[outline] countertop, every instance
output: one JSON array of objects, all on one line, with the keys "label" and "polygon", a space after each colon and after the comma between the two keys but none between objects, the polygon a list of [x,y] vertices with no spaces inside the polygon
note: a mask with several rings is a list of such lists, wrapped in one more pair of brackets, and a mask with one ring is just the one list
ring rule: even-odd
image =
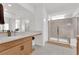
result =
[{"label": "countertop", "polygon": [[17,40],[25,37],[34,36],[42,34],[43,33],[36,31],[38,32],[22,32],[16,33],[16,34],[9,37],[7,36],[0,37],[0,44],[8,42],[15,40]]}]

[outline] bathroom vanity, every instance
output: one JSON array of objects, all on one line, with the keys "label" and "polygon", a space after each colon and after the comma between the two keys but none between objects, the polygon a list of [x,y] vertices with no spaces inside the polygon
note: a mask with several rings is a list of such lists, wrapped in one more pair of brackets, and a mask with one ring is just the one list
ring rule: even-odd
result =
[{"label": "bathroom vanity", "polygon": [[79,34],[77,37],[77,55],[79,55]]},{"label": "bathroom vanity", "polygon": [[31,32],[29,33],[21,33],[14,35],[16,36],[6,37],[0,38],[0,55],[28,55],[32,53],[32,37],[38,35],[42,33],[36,32]]}]

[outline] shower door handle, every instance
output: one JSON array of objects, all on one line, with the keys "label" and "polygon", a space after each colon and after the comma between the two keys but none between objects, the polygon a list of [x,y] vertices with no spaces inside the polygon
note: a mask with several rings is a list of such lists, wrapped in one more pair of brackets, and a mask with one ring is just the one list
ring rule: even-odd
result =
[{"label": "shower door handle", "polygon": [[57,30],[58,42],[59,40],[59,26],[57,26]]}]

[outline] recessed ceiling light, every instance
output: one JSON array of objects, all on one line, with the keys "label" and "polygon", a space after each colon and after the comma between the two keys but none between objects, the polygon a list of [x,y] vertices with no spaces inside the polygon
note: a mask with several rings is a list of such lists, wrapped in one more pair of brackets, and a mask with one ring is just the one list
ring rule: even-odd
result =
[{"label": "recessed ceiling light", "polygon": [[9,4],[7,5],[10,7],[13,5]]}]

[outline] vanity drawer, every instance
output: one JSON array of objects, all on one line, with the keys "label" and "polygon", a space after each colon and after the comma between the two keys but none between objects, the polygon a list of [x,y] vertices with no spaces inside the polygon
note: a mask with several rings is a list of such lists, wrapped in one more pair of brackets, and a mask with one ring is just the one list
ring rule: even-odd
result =
[{"label": "vanity drawer", "polygon": [[14,41],[5,43],[5,44],[0,45],[1,49],[0,47],[0,54],[5,55],[21,55],[25,54],[23,55],[28,54],[32,52],[32,37],[26,37],[28,38],[24,38]]}]

